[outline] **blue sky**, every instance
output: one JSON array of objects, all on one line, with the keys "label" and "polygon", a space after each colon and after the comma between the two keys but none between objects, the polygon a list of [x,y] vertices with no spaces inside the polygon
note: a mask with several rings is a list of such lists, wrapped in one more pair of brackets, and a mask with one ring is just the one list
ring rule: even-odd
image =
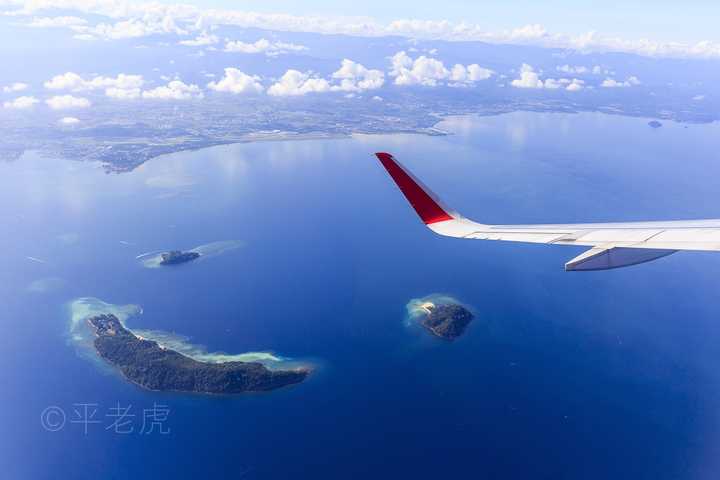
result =
[{"label": "blue sky", "polygon": [[550,31],[573,34],[596,30],[605,34],[616,34],[630,39],[649,38],[654,40],[694,42],[705,40],[720,41],[720,31],[717,27],[717,22],[720,17],[720,2],[716,0],[695,0],[688,2],[661,0],[606,0],[602,2],[585,0],[536,1],[532,0],[484,1],[445,0],[441,3],[398,0],[391,2],[384,0],[364,0],[360,2],[339,2],[331,0],[307,0],[300,2],[293,0],[244,0],[240,2],[228,0],[189,0],[185,2],[201,6],[229,8],[265,12],[279,12],[303,15],[316,13],[323,14],[361,16],[367,15],[385,21],[401,18],[416,18],[434,20],[444,19],[477,23],[489,29],[513,28],[527,24],[539,23]]}]

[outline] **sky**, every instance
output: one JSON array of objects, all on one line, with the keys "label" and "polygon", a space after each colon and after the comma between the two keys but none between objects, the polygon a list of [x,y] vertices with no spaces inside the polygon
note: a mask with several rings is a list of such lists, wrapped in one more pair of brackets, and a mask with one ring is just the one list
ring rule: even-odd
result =
[{"label": "sky", "polygon": [[361,2],[339,2],[332,0],[307,0],[300,2],[293,0],[244,0],[240,2],[229,0],[194,0],[189,3],[201,6],[302,15],[314,14],[358,16],[369,16],[382,21],[411,18],[415,19],[465,21],[479,24],[490,29],[507,29],[529,24],[541,24],[551,32],[574,34],[595,30],[610,35],[619,35],[631,39],[647,38],[653,40],[666,41],[696,42],[705,40],[720,41],[720,31],[717,27],[717,20],[720,16],[720,3],[716,0],[693,0],[689,2],[662,0],[634,0],[630,1],[606,0],[602,2],[587,0],[557,0],[547,1],[525,0],[502,1],[496,0],[444,0],[441,4],[434,2],[419,2],[415,0],[365,0]]}]

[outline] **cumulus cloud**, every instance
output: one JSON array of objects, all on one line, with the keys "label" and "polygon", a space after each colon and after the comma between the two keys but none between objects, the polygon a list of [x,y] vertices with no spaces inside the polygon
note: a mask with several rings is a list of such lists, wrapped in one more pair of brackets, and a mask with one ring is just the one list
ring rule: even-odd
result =
[{"label": "cumulus cloud", "polygon": [[520,74],[519,78],[512,80],[511,85],[517,88],[524,88],[537,89],[545,87],[545,83],[540,78],[538,74],[533,67],[527,64],[523,64],[520,70]]},{"label": "cumulus cloud", "polygon": [[57,75],[48,81],[44,82],[44,88],[52,90],[81,90],[85,89],[85,80],[79,75],[73,72],[68,72],[64,74]]},{"label": "cumulus cloud", "polygon": [[264,89],[260,82],[260,77],[248,75],[236,68],[230,67],[224,69],[225,74],[222,79],[208,83],[208,88],[220,92],[227,92],[235,94],[248,93],[261,93]]},{"label": "cumulus cloud", "polygon": [[343,59],[340,68],[332,74],[332,78],[340,80],[340,85],[332,87],[337,90],[353,92],[380,88],[384,83],[384,74],[381,70],[369,69],[361,64],[348,59]]},{"label": "cumulus cloud", "polygon": [[466,66],[459,64],[455,64],[452,69],[449,79],[457,85],[462,84],[464,85],[473,83],[479,81],[489,79],[495,72],[489,69],[481,67],[477,64],[473,64]]},{"label": "cumulus cloud", "polygon": [[55,17],[36,17],[26,26],[37,28],[69,27],[82,25],[86,25],[88,21],[82,18],[74,16],[59,16]]},{"label": "cumulus cloud", "polygon": [[588,73],[591,70],[587,67],[583,66],[572,66],[565,64],[567,65],[557,66],[556,69],[557,71],[570,74],[580,74],[580,75]]},{"label": "cumulus cloud", "polygon": [[308,72],[301,72],[297,70],[290,69],[274,84],[268,88],[267,93],[273,96],[295,96],[304,95],[308,93],[313,93],[326,92],[331,90],[330,83],[325,79],[314,76]]},{"label": "cumulus cloud", "polygon": [[565,89],[568,91],[578,91],[584,88],[585,81],[578,79],[574,78],[566,85]]},{"label": "cumulus cloud", "polygon": [[207,46],[217,44],[220,40],[218,36],[211,34],[206,33],[208,32],[203,32],[195,38],[190,40],[179,41],[178,44],[186,46],[196,47],[201,46]]},{"label": "cumulus cloud", "polygon": [[440,80],[448,78],[450,74],[442,62],[433,58],[429,58],[423,55],[414,60],[403,51],[397,53],[391,58],[392,66],[390,75],[395,77],[395,84],[400,85],[413,85],[436,86]]},{"label": "cumulus cloud", "polygon": [[601,87],[606,88],[625,88],[640,84],[641,83],[637,77],[631,75],[627,80],[623,81],[618,81],[612,78],[607,78],[601,83]]},{"label": "cumulus cloud", "polygon": [[540,79],[539,73],[535,71],[532,65],[524,64],[521,66],[519,78],[511,80],[511,85],[516,88],[539,89],[564,89],[571,92],[578,91],[584,88],[585,82],[582,80],[574,78],[572,79],[562,78],[558,79],[552,78],[548,78],[544,80]]},{"label": "cumulus cloud", "polygon": [[21,96],[11,101],[7,101],[3,103],[3,108],[20,109],[27,109],[32,108],[35,104],[39,102],[35,97],[29,96]]},{"label": "cumulus cloud", "polygon": [[161,86],[151,90],[142,91],[142,98],[147,99],[170,100],[186,100],[203,98],[203,93],[197,85],[191,84],[186,84],[179,80],[174,80],[169,82],[166,86]]},{"label": "cumulus cloud", "polygon": [[15,82],[15,83],[3,87],[2,90],[5,93],[13,93],[22,91],[27,89],[28,85],[25,83],[19,82]]},{"label": "cumulus cloud", "polygon": [[110,87],[105,90],[105,95],[110,98],[118,100],[131,100],[139,98],[141,95],[141,88],[124,88]]},{"label": "cumulus cloud", "polygon": [[96,76],[88,81],[78,74],[73,72],[66,72],[66,73],[54,76],[51,80],[44,82],[45,88],[51,90],[68,90],[76,92],[89,90],[102,89],[121,89],[125,90],[132,89],[138,89],[143,86],[144,80],[142,75],[130,75],[122,73],[115,77]]},{"label": "cumulus cloud", "polygon": [[454,65],[451,69],[446,68],[442,61],[424,56],[413,59],[403,50],[391,57],[391,68],[390,75],[395,77],[394,84],[399,85],[412,85],[435,86],[446,83],[453,85],[469,85],[475,82],[489,78],[494,72],[475,64],[466,66],[459,64]]},{"label": "cumulus cloud", "polygon": [[118,21],[114,23],[101,23],[95,26],[79,25],[70,26],[84,38],[123,39],[159,34],[186,34],[188,30],[199,31],[218,25],[230,25],[258,29],[363,36],[378,36],[397,35],[412,38],[443,40],[479,41],[494,43],[531,45],[555,48],[572,49],[584,52],[597,51],[620,51],[650,56],[720,58],[720,42],[702,41],[694,43],[652,41],[647,39],[629,40],[592,31],[578,35],[548,32],[541,24],[531,24],[508,30],[488,31],[476,24],[443,20],[432,21],[409,19],[384,23],[368,17],[325,17],[314,15],[303,16],[284,14],[246,12],[237,10],[205,9],[185,4],[164,4],[156,2],[128,2],[124,0],[84,1],[52,0],[16,3],[17,9],[10,11],[11,16],[34,15],[40,12],[57,10],[72,11],[104,16]]},{"label": "cumulus cloud", "polygon": [[286,53],[307,50],[307,47],[300,45],[290,43],[278,42],[271,42],[264,38],[263,38],[253,43],[247,43],[240,41],[228,41],[225,45],[224,52],[237,53],[254,54],[263,53],[269,56],[274,56]]},{"label": "cumulus cloud", "polygon": [[[287,70],[285,74],[267,89],[267,93],[272,96],[299,96],[311,93],[336,92],[349,92],[348,95],[368,90],[378,89],[385,83],[384,72],[374,69],[370,69],[359,63],[345,58],[341,63],[340,68],[331,74],[330,79],[323,78],[311,72],[303,72],[293,69]],[[258,77],[247,75],[234,68],[225,69],[225,76],[221,81],[208,83],[209,88],[219,91],[230,91],[238,93],[249,91],[258,93],[263,90]]]},{"label": "cumulus cloud", "polygon": [[51,108],[57,110],[69,109],[84,108],[90,107],[91,103],[87,98],[77,97],[70,95],[63,95],[59,96],[54,96],[44,102]]},{"label": "cumulus cloud", "polygon": [[[549,89],[558,89],[562,88],[564,83],[567,83],[563,79],[559,79],[549,78],[544,81],[544,88]],[[541,88],[543,87],[539,87],[537,88]]]},{"label": "cumulus cloud", "polygon": [[141,18],[132,18],[111,24],[107,23],[101,23],[94,26],[77,25],[70,28],[79,34],[77,35],[83,39],[89,39],[94,38],[115,40],[144,37],[149,35],[168,34],[186,35],[189,32],[177,26],[174,15],[166,15],[159,18],[152,16],[144,16]]},{"label": "cumulus cloud", "polygon": [[62,125],[74,125],[79,123],[81,121],[77,118],[73,117],[64,117],[57,121]]},{"label": "cumulus cloud", "polygon": [[609,74],[608,70],[604,69],[599,65],[596,65],[592,67],[580,66],[572,66],[567,64],[565,65],[555,67],[557,71],[569,74],[580,75],[596,75]]}]

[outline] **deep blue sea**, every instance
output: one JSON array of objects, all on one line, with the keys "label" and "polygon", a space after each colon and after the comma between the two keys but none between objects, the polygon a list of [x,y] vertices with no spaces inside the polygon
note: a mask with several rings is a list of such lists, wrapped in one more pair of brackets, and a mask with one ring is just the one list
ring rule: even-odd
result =
[{"label": "deep blue sea", "polygon": [[[422,225],[372,153],[389,150],[450,205],[468,217],[486,223],[535,223],[720,218],[720,124],[684,125],[671,122],[652,130],[645,119],[597,114],[517,113],[499,116],[450,118],[439,126],[453,135],[438,137],[413,135],[357,136],[351,139],[270,142],[225,146],[158,157],[130,173],[106,174],[101,166],[87,162],[42,158],[30,152],[17,161],[0,164],[0,323],[0,427],[0,478],[11,479],[241,478],[245,479],[452,478],[527,479],[716,479],[720,466],[720,254],[683,252],[641,266],[604,272],[564,273],[563,263],[581,252],[581,248],[460,240],[436,236]],[[143,313],[126,320],[131,328],[171,331],[212,352],[267,352],[315,365],[313,376],[300,385],[264,394],[212,396],[157,393],[140,389],[80,351],[69,334],[69,302],[90,296],[114,305],[139,305]],[[439,341],[406,320],[406,303],[433,293],[448,294],[473,307],[477,315],[465,336],[453,343]],[[135,258],[143,253],[234,240],[243,246],[178,268],[147,269]],[[123,433],[111,424],[118,407],[128,409]],[[55,412],[48,429],[47,408]]]}]

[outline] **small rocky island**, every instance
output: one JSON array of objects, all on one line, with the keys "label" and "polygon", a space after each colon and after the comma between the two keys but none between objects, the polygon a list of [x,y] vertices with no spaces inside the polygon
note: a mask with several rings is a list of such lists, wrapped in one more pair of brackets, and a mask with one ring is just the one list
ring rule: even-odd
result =
[{"label": "small rocky island", "polygon": [[438,305],[428,302],[420,306],[426,313],[420,323],[431,332],[437,336],[447,340],[453,340],[462,335],[473,318],[473,314],[466,308],[458,304],[442,304]]},{"label": "small rocky island", "polygon": [[648,125],[654,129],[655,129],[659,128],[663,126],[661,122],[654,120],[649,122],[648,121]]},{"label": "small rocky island", "polygon": [[108,362],[119,369],[127,379],[140,386],[151,390],[162,391],[189,392],[212,394],[232,394],[273,390],[285,386],[301,382],[309,375],[309,369],[303,368],[288,370],[271,370],[259,363],[234,361],[221,363],[211,363],[201,362],[161,346],[157,342],[141,338],[125,328],[116,316],[111,314],[101,314],[90,317],[87,321],[96,334],[94,345],[99,355]]},{"label": "small rocky island", "polygon": [[163,253],[162,253],[160,257],[160,265],[175,265],[189,262],[198,258],[201,256],[199,253],[191,251],[183,252],[178,250],[175,250]]}]

